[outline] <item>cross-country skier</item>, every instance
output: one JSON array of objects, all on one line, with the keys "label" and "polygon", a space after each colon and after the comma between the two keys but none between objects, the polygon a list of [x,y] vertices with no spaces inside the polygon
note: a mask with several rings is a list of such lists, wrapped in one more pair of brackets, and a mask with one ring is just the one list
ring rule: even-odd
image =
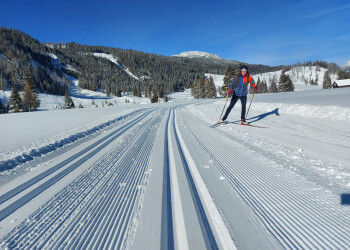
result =
[{"label": "cross-country skier", "polygon": [[240,99],[242,105],[241,116],[241,123],[242,125],[246,125],[248,124],[245,119],[246,107],[248,88],[247,88],[249,83],[251,84],[255,91],[257,91],[257,87],[253,79],[249,74],[248,69],[246,65],[242,66],[240,72],[233,81],[230,86],[228,90],[227,95],[229,95],[232,91],[234,89],[230,104],[226,111],[224,116],[223,117],[220,121],[221,123],[225,121],[227,118],[231,110],[239,99]]}]

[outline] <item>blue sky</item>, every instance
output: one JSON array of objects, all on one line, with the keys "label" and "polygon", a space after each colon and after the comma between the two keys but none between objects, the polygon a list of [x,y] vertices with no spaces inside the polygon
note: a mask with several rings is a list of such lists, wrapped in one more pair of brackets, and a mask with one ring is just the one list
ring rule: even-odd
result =
[{"label": "blue sky", "polygon": [[274,0],[264,1],[256,0],[252,1],[200,0],[157,1],[153,0],[144,1],[92,0],[79,1],[75,0],[63,0],[59,1],[49,0],[0,0],[0,25],[9,28],[19,29],[42,42],[74,42],[89,45],[98,45],[138,50],[145,52],[168,56],[194,50],[213,53],[227,59],[259,64],[275,65],[286,64],[292,64],[309,60],[324,60],[328,62],[335,62],[341,66],[350,60],[350,0],[308,0],[280,1]]}]

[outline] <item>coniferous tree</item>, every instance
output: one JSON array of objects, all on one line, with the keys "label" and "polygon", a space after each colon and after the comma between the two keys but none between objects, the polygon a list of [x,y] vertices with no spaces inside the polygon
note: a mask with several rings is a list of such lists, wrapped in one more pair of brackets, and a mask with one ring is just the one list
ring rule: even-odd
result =
[{"label": "coniferous tree", "polygon": [[200,91],[201,93],[201,87],[200,80],[198,77],[195,81],[194,86],[194,98],[200,98],[201,96]]},{"label": "coniferous tree", "polygon": [[294,85],[291,80],[289,76],[286,73],[285,75],[286,70],[282,70],[282,74],[281,74],[278,86],[278,91],[281,92],[289,92],[294,91]]},{"label": "coniferous tree", "polygon": [[226,93],[227,90],[230,85],[236,76],[237,75],[233,67],[229,64],[229,65],[225,72],[224,79],[224,83],[221,89],[221,96],[224,97],[225,97]]},{"label": "coniferous tree", "polygon": [[106,97],[110,97],[111,91],[110,86],[106,84],[105,87],[106,93]]},{"label": "coniferous tree", "polygon": [[[258,89],[257,93],[261,93],[261,82],[259,76],[258,79],[256,83],[256,85]],[[252,89],[251,87],[250,89]]]},{"label": "coniferous tree", "polygon": [[157,91],[158,92],[156,87],[154,86],[152,89],[151,95],[150,97],[151,103],[157,103],[158,101],[158,95]]},{"label": "coniferous tree", "polygon": [[134,86],[133,91],[133,96],[137,96],[137,90],[136,86]]},{"label": "coniferous tree", "polygon": [[137,97],[142,97],[141,90],[141,88],[139,84],[137,91]]},{"label": "coniferous tree", "polygon": [[117,86],[116,93],[116,97],[121,97],[122,93],[122,90],[118,87]]},{"label": "coniferous tree", "polygon": [[73,101],[69,94],[68,88],[67,90],[66,88],[65,97],[65,108],[68,109],[75,108],[74,102]]},{"label": "coniferous tree", "polygon": [[332,88],[332,84],[330,76],[328,69],[327,72],[326,70],[324,74],[323,85],[323,89],[328,89]]},{"label": "coniferous tree", "polygon": [[205,94],[206,98],[215,98],[217,97],[215,84],[213,78],[210,76],[208,80],[205,81]]},{"label": "coniferous tree", "polygon": [[169,100],[168,96],[166,95],[164,95],[164,102],[168,102]]},{"label": "coniferous tree", "polygon": [[266,80],[264,80],[261,82],[260,89],[261,87],[260,93],[268,93],[268,89],[267,85]]},{"label": "coniferous tree", "polygon": [[12,86],[12,91],[8,104],[8,112],[13,113],[23,112],[23,107],[22,100],[15,85]]},{"label": "coniferous tree", "polygon": [[350,74],[345,72],[346,71],[340,70],[339,69],[338,74],[337,80],[350,79]]},{"label": "coniferous tree", "polygon": [[272,93],[276,93],[278,92],[277,85],[277,81],[275,76],[273,76],[271,83],[269,87],[269,92]]},{"label": "coniferous tree", "polygon": [[200,98],[204,98],[206,97],[205,92],[205,80],[204,78],[200,78],[199,80],[200,86]]},{"label": "coniferous tree", "polygon": [[5,108],[5,104],[4,106],[2,102],[0,98],[0,114],[2,114],[6,112]]},{"label": "coniferous tree", "polygon": [[26,75],[26,79],[24,87],[23,100],[24,111],[30,111],[28,112],[34,111],[38,109],[40,105],[40,101],[36,92],[34,84],[32,79],[28,70],[27,69]]}]

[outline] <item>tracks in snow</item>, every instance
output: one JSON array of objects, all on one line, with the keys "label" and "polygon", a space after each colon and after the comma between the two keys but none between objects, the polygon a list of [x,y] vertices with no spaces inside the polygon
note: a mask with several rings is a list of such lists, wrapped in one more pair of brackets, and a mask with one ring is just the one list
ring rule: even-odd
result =
[{"label": "tracks in snow", "polygon": [[[7,217],[18,208],[26,204],[28,200],[35,199],[38,195],[73,171],[106,147],[109,146],[113,148],[105,154],[86,171],[39,209],[23,223],[2,239],[1,247],[28,249],[37,248],[58,249],[63,247],[67,249],[117,248],[124,247],[128,244],[132,235],[133,225],[132,219],[138,208],[138,198],[143,191],[145,179],[148,173],[147,169],[149,157],[160,121],[160,117],[155,115],[151,111],[147,111],[121,127],[115,130],[87,148],[78,153],[65,163],[69,165],[73,158],[80,158],[60,172],[58,170],[63,163],[55,167],[55,171],[51,173],[47,172],[39,177],[28,182],[11,193],[2,196],[2,201],[6,202],[15,201],[2,208],[0,213],[3,219]],[[120,143],[116,143],[117,139],[125,133]],[[26,198],[15,198],[21,195]],[[25,192],[35,186],[31,191]]]},{"label": "tracks in snow", "polygon": [[[164,172],[162,221],[162,239],[161,249],[235,249],[235,246],[210,195],[203,182],[182,138],[176,124],[176,118],[174,110],[170,110],[167,120],[165,132],[164,163]],[[164,233],[163,229],[167,231]]]},{"label": "tracks in snow", "polygon": [[[339,204],[339,195],[305,177],[289,170],[284,162],[280,162],[276,159],[267,155],[260,155],[259,151],[254,151],[254,146],[244,143],[234,135],[223,134],[220,130],[213,131],[213,134],[208,134],[201,123],[196,123],[195,128],[192,123],[188,123],[185,116],[184,120],[185,128],[203,151],[212,159],[213,165],[226,179],[231,186],[251,208],[266,228],[281,243],[284,248],[291,249],[319,248],[332,249],[350,249],[350,230],[349,226],[350,218],[349,209]],[[294,162],[288,162],[288,168]]]}]

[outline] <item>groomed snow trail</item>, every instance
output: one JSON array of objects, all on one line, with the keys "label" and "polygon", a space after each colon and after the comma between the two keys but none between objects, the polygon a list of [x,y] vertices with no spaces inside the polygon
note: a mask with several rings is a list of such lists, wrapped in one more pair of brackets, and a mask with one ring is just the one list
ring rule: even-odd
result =
[{"label": "groomed snow trail", "polygon": [[[280,143],[284,138],[293,142],[319,142],[316,148],[324,149],[329,144],[330,151],[342,156],[348,147],[350,136],[347,129],[338,126],[326,127],[320,120],[316,125],[304,118],[285,115],[277,116],[277,112],[263,113],[254,109],[250,111],[266,129],[227,124],[216,128],[209,127],[217,116],[215,100],[190,102],[182,101],[135,110],[99,129],[92,129],[88,135],[27,162],[17,170],[13,170],[14,176],[3,177],[0,195],[0,249],[228,249],[350,249],[350,207],[341,205],[339,199],[350,175],[350,170],[340,164],[327,162],[332,156],[321,160],[294,150]],[[230,116],[239,116],[239,110],[234,109]],[[334,160],[342,162],[344,158],[334,156]],[[333,180],[338,180],[337,184],[329,184]],[[323,173],[318,167],[326,169]]]},{"label": "groomed snow trail", "polygon": [[[312,162],[317,163],[317,159],[312,160],[295,155],[295,160],[276,157],[275,152],[266,152],[277,147],[272,143],[254,136],[254,134],[263,133],[263,129],[231,125],[227,124],[213,129],[208,133],[209,123],[199,119],[201,111],[200,107],[193,106],[188,110],[182,109],[182,131],[187,131],[187,142],[193,144],[193,139],[198,147],[208,156],[208,165],[216,169],[222,180],[226,182],[233,193],[237,193],[242,200],[247,204],[267,230],[287,249],[305,249],[309,248],[322,249],[350,249],[350,208],[340,204],[340,195],[337,189],[326,185],[318,179],[311,176]],[[268,128],[277,129],[282,133],[288,131],[283,126],[293,126],[288,118],[279,118],[279,122],[270,121]],[[331,130],[327,132],[321,127],[313,126],[308,130],[304,130],[304,134],[312,138],[312,134],[323,133],[327,134],[326,140],[333,134]],[[294,169],[300,169],[301,164],[310,164],[310,170],[295,171]],[[295,124],[304,128],[308,126],[307,122],[300,120]],[[341,146],[347,147],[344,138],[337,143]],[[349,135],[339,130],[334,133]],[[289,153],[286,148],[285,155]],[[283,151],[283,146],[278,150]],[[233,223],[230,227],[236,227]],[[193,115],[197,113],[197,118]]]},{"label": "groomed snow trail", "polygon": [[[147,175],[148,158],[150,154],[160,118],[151,111],[146,111],[119,128],[113,130],[94,145],[82,158],[71,165],[63,176],[67,175],[76,168],[81,166],[89,158],[93,157],[107,145],[112,147],[93,163],[88,169],[65,188],[51,199],[2,240],[2,247],[29,249],[35,248],[58,249],[63,247],[67,249],[120,248],[127,244],[130,235],[133,215],[137,208],[137,200],[144,187],[144,180]],[[23,196],[28,198],[24,200],[15,197],[9,200],[14,202],[3,208],[0,213],[6,217],[23,205],[30,199],[34,199],[56,182],[62,179],[62,172],[55,171],[48,180]],[[121,140],[117,140],[123,133],[127,133]],[[19,189],[25,193],[25,189]],[[11,206],[19,202],[17,206]],[[40,179],[36,181],[40,183]]]}]

